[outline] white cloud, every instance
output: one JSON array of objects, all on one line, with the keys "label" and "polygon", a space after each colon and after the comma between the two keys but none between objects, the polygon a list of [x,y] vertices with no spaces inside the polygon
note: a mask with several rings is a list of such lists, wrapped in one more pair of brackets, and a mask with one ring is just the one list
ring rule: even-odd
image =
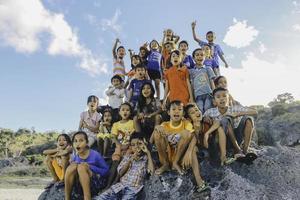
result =
[{"label": "white cloud", "polygon": [[253,40],[255,40],[259,32],[260,31],[256,30],[254,26],[250,26],[248,25],[246,20],[242,21],[238,21],[238,20],[234,18],[233,21],[233,25],[229,27],[227,32],[223,40],[223,42],[227,44],[229,46],[239,48],[249,46]]},{"label": "white cloud", "polygon": [[294,7],[294,10],[293,8],[292,13],[300,13],[300,6],[299,2],[295,1],[292,2],[292,3]]},{"label": "white cloud", "polygon": [[264,53],[267,49],[264,44],[264,42],[263,44],[260,40],[259,45],[259,49],[260,53]]},{"label": "white cloud", "polygon": [[296,24],[294,25],[293,26],[293,30],[295,31],[299,31],[300,33],[300,24]]},{"label": "white cloud", "polygon": [[118,23],[119,18],[121,15],[122,14],[120,9],[116,9],[116,10],[113,17],[110,19],[102,19],[101,22],[102,30],[104,31],[108,30],[112,30],[114,32],[118,34],[120,34],[122,30],[122,26]]},{"label": "white cloud", "polygon": [[242,68],[235,69],[231,68],[227,69],[223,68],[221,73],[228,78],[229,88],[230,92],[236,100],[240,101],[243,105],[255,105],[260,104],[266,105],[271,101],[279,94],[286,92],[292,93],[296,99],[300,99],[300,91],[296,84],[296,80],[299,80],[300,68],[296,66],[287,65],[285,61],[278,58],[271,62],[257,58],[254,53],[248,53],[245,60],[241,62]]},{"label": "white cloud", "polygon": [[48,45],[47,52],[51,55],[61,55],[78,57],[80,60],[80,67],[92,75],[100,74],[102,72],[107,73],[107,66],[103,59],[95,55],[88,49],[81,44],[80,44],[78,36],[76,32],[65,20],[63,14],[51,12],[44,7],[40,0],[28,0],[26,1],[2,1],[0,7],[0,38],[5,45],[13,47],[17,52],[26,53],[33,53],[41,49],[42,38],[41,35],[47,33],[50,37],[50,41]]}]

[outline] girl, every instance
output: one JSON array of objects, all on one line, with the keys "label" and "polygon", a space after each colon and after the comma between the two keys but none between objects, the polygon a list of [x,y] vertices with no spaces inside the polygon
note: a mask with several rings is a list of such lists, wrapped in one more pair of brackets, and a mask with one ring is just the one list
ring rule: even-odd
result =
[{"label": "girl", "polygon": [[108,165],[105,162],[103,158],[99,153],[95,151],[90,149],[88,143],[88,137],[86,133],[82,131],[78,131],[73,135],[72,140],[73,146],[76,152],[76,154],[72,157],[70,166],[67,168],[65,178],[65,200],[71,200],[71,191],[75,182],[75,190],[74,190],[76,194],[82,194],[81,189],[82,188],[84,200],[90,200],[92,196],[96,195],[99,191],[104,185],[105,176],[106,176],[109,169]]},{"label": "girl", "polygon": [[164,101],[163,108],[165,108],[165,104],[167,96],[169,96],[168,98],[170,102],[175,100],[179,100],[185,105],[189,102],[194,102],[191,87],[188,70],[181,62],[180,52],[177,49],[170,54],[171,58],[171,62],[173,66],[166,71],[165,76],[166,81],[165,88]]},{"label": "girl", "polygon": [[105,159],[109,150],[109,147],[111,147],[111,142],[112,134],[111,136],[112,120],[112,113],[110,109],[106,109],[102,114],[102,120],[100,124],[99,131],[98,136],[97,134],[98,140],[98,145],[100,153],[102,154]]},{"label": "girl", "polygon": [[47,155],[47,156],[45,161],[50,172],[53,178],[53,181],[48,184],[45,188],[46,189],[50,188],[52,186],[56,183],[58,182],[62,184],[63,186],[64,181],[64,177],[66,169],[69,164],[69,160],[70,154],[72,151],[72,146],[70,137],[66,134],[60,134],[57,138],[57,147],[56,149],[52,149],[44,150],[42,154]]},{"label": "girl", "polygon": [[140,47],[139,52],[138,56],[139,55],[141,59],[141,63],[145,66],[147,66],[147,59],[149,52],[147,48],[148,44],[146,42],[144,45]]},{"label": "girl", "polygon": [[127,74],[128,78],[126,82],[124,87],[127,89],[127,88],[130,83],[130,81],[134,78],[135,74],[135,68],[137,65],[141,63],[141,57],[138,55],[135,55],[131,56],[131,69]]},{"label": "girl", "polygon": [[161,108],[159,100],[155,99],[154,97],[155,91],[153,85],[150,83],[144,83],[141,88],[141,92],[139,98],[137,106],[137,114],[134,118],[135,125],[137,129],[137,132],[141,132],[145,134],[145,139],[149,140],[154,129],[155,125],[159,125],[161,121],[161,115],[160,117]]},{"label": "girl", "polygon": [[180,42],[178,46],[178,50],[180,51],[181,55],[183,61],[182,61],[185,66],[189,69],[190,69],[194,68],[195,64],[191,55],[188,55],[187,52],[189,48],[188,42],[184,40],[180,41]]},{"label": "girl", "polygon": [[[221,88],[219,87],[227,89],[227,81],[226,77],[222,76],[218,76],[214,81],[216,88]],[[232,95],[230,93],[229,96],[229,106],[237,105],[241,105],[240,102],[237,101],[233,99]]]},{"label": "girl", "polygon": [[87,102],[88,107],[88,111],[82,112],[80,116],[79,129],[79,130],[84,131],[87,133],[89,141],[88,145],[90,146],[88,147],[92,147],[96,140],[96,135],[98,132],[100,123],[101,115],[97,112],[98,104],[98,97],[92,95],[88,97]]}]

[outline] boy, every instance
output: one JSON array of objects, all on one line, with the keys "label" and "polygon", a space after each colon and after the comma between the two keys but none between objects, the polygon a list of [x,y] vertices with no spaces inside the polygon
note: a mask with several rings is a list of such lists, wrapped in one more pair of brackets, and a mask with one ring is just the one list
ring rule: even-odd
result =
[{"label": "boy", "polygon": [[179,164],[180,159],[184,154],[192,138],[194,130],[192,124],[188,121],[183,118],[184,110],[184,106],[182,102],[176,100],[171,102],[169,106],[168,113],[170,116],[170,121],[164,122],[160,125],[156,126],[154,131],[150,140],[154,139],[154,142],[157,148],[160,162],[162,166],[154,172],[159,175],[170,169],[171,166],[175,170],[182,175],[183,173],[181,166]]},{"label": "boy", "polygon": [[120,106],[123,102],[123,99],[125,95],[125,90],[122,85],[122,80],[121,76],[117,75],[114,75],[111,79],[111,86],[109,86],[105,93],[108,97],[108,102],[109,104],[112,108],[112,113],[113,121],[115,122],[117,118],[118,114],[118,110]]},{"label": "boy", "polygon": [[126,155],[125,155],[123,159],[118,167],[118,172],[121,178],[119,182],[113,185],[106,191],[99,196],[95,198],[95,200],[118,199],[136,199],[138,193],[140,192],[144,185],[144,181],[147,171],[153,174],[154,170],[154,165],[152,159],[151,153],[147,148],[141,137],[142,133],[136,133],[136,132],[131,135],[130,141],[130,145],[131,153]]},{"label": "boy", "polygon": [[214,41],[216,38],[215,34],[213,31],[209,31],[206,33],[206,37],[207,41],[206,43],[198,38],[197,37],[195,32],[196,22],[195,20],[191,25],[192,27],[193,37],[195,41],[199,44],[201,48],[205,45],[207,44],[210,45],[212,53],[214,59],[216,64],[216,68],[215,68],[217,73],[216,74],[220,75],[219,63],[219,59],[217,58],[221,57],[220,58],[224,63],[226,68],[228,68],[228,65],[224,57],[224,54],[220,46],[219,45],[214,43]]},{"label": "boy", "polygon": [[184,40],[183,40],[179,42],[178,49],[179,50],[183,61],[182,61],[185,66],[189,69],[190,69],[194,68],[195,64],[191,55],[187,55],[187,52],[189,48],[188,42]]},{"label": "boy", "polygon": [[113,75],[118,75],[122,78],[123,82],[125,78],[125,68],[124,59],[123,61],[125,54],[126,56],[126,51],[124,47],[125,46],[120,46],[117,48],[118,43],[120,43],[120,40],[117,38],[114,44],[112,52],[113,56],[113,64],[114,66],[113,71]]},{"label": "boy", "polygon": [[[229,94],[227,89],[223,88],[218,88],[213,91],[214,100],[216,107],[208,110],[204,113],[204,118],[206,122],[211,123],[212,119],[220,122],[225,132],[229,137],[231,141],[234,148],[235,156],[236,157],[244,156],[248,153],[248,149],[252,136],[254,124],[253,120],[250,116],[254,116],[258,114],[256,110],[240,106],[241,105],[230,106],[228,105],[229,101]],[[244,142],[241,149],[242,140]]]},{"label": "boy", "polygon": [[201,112],[203,113],[208,109],[212,107],[212,100],[211,95],[212,91],[215,87],[213,79],[215,78],[215,74],[211,68],[203,65],[204,59],[205,59],[204,52],[203,50],[198,48],[193,51],[193,57],[196,63],[194,69],[189,70],[193,90],[196,103]]},{"label": "boy", "polygon": [[128,100],[132,105],[134,109],[135,107],[137,102],[140,94],[141,86],[146,82],[152,83],[151,82],[151,81],[146,79],[146,69],[144,65],[140,64],[138,64],[135,68],[135,74],[136,74],[134,79],[130,82],[129,91]]}]

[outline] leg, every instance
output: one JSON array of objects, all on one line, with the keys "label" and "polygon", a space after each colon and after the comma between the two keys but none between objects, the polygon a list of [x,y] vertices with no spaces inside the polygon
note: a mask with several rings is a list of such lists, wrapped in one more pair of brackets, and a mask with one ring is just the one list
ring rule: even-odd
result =
[{"label": "leg", "polygon": [[181,137],[177,145],[175,156],[173,161],[173,165],[171,166],[177,170],[179,174],[183,174],[183,172],[181,168],[178,164],[179,161],[185,152],[192,138],[192,134],[188,131],[184,131],[183,133],[182,131]]},{"label": "leg", "polygon": [[68,167],[69,163],[69,156],[63,156],[61,157],[62,163],[63,176],[61,180],[63,183],[65,175],[67,167]]},{"label": "leg", "polygon": [[202,97],[203,95],[199,96],[197,96],[196,99],[196,103],[198,107],[202,114],[203,112],[204,114],[204,103],[205,103]]},{"label": "leg", "polygon": [[154,80],[155,82],[155,87],[157,99],[160,99],[160,79],[156,79]]},{"label": "leg", "polygon": [[123,200],[136,200],[137,198],[137,194],[135,194],[135,192],[130,189],[127,187],[126,187],[123,192],[122,199]]},{"label": "leg", "polygon": [[98,196],[94,197],[93,200],[117,200],[118,198],[117,199],[117,194],[112,191],[114,190],[109,189],[105,191]]},{"label": "leg", "polygon": [[119,164],[119,161],[115,160],[113,160],[110,168],[108,180],[107,185],[105,189],[107,189],[111,186],[115,179],[117,175],[117,168]]},{"label": "leg", "polygon": [[204,183],[203,179],[201,177],[200,172],[200,168],[197,156],[197,148],[195,147],[193,151],[192,160],[192,168],[194,176],[196,180],[197,186],[202,186]]},{"label": "leg", "polygon": [[71,196],[72,188],[74,183],[75,177],[77,173],[77,164],[72,164],[67,168],[65,176],[65,200],[71,200]]},{"label": "leg", "polygon": [[91,176],[91,172],[88,165],[83,164],[79,164],[77,168],[77,171],[79,176],[79,180],[82,187],[84,196],[84,200],[91,200],[90,180]]},{"label": "leg", "polygon": [[223,164],[226,160],[226,136],[224,131],[222,127],[219,127],[217,131],[219,143],[220,155],[221,165],[223,165]]},{"label": "leg", "polygon": [[248,148],[252,137],[253,131],[253,124],[251,119],[247,119],[245,123],[244,135],[244,139],[243,150],[244,154],[247,154]]},{"label": "leg", "polygon": [[155,171],[155,173],[160,175],[161,174],[165,171],[169,169],[169,164],[167,152],[166,153],[167,147],[167,142],[165,138],[158,132],[155,130],[153,133],[154,141],[158,151],[159,159],[159,160],[162,165],[160,168]]},{"label": "leg", "polygon": [[214,67],[213,69],[216,76],[220,76],[220,71],[219,67]]},{"label": "leg", "polygon": [[103,156],[106,157],[107,157],[107,153],[108,149],[110,146],[110,139],[109,138],[105,138],[104,141]]},{"label": "leg", "polygon": [[205,95],[204,107],[203,105],[204,112],[201,112],[204,114],[205,111],[211,108],[212,108],[212,99],[210,95],[208,94]]},{"label": "leg", "polygon": [[55,182],[59,181],[59,179],[55,172],[55,170],[52,164],[53,159],[54,159],[56,158],[51,158],[50,155],[47,155],[46,159],[45,161],[48,168],[50,172],[52,177],[53,177],[53,181]]},{"label": "leg", "polygon": [[234,131],[230,123],[227,127],[228,135],[232,144],[234,148],[235,153],[237,153],[241,152],[241,150],[240,146],[239,146],[235,136]]}]

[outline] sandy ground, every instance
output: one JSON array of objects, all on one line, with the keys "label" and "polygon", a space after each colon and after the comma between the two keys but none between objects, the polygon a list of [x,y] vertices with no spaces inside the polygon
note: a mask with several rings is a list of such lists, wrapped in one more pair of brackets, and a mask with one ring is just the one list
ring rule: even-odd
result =
[{"label": "sandy ground", "polygon": [[3,200],[37,200],[39,196],[42,192],[44,190],[40,189],[23,189],[25,188],[19,189],[1,189],[0,187],[0,199]]}]

